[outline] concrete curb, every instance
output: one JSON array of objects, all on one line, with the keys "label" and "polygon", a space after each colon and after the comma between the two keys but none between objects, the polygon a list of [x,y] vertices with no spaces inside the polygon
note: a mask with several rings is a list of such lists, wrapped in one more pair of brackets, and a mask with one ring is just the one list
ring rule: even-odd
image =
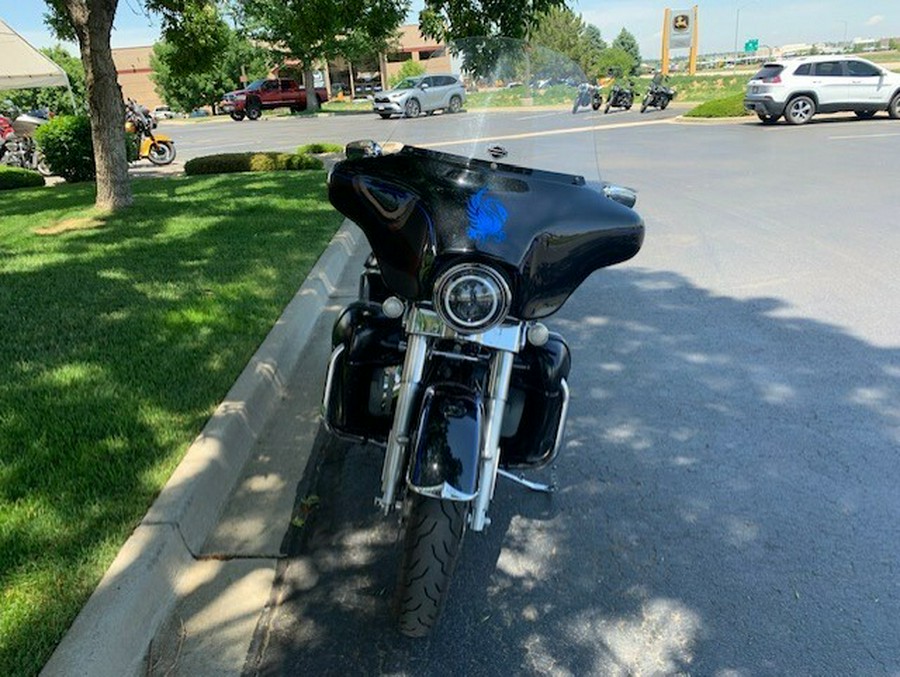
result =
[{"label": "concrete curb", "polygon": [[312,335],[313,325],[326,305],[354,251],[365,241],[360,229],[346,220],[270,332],[192,445],[155,502],[120,551],[40,674],[45,675],[83,675],[119,677],[139,674],[148,645],[176,603],[176,588],[179,577],[190,567],[215,525],[269,416],[285,394],[284,386]]}]

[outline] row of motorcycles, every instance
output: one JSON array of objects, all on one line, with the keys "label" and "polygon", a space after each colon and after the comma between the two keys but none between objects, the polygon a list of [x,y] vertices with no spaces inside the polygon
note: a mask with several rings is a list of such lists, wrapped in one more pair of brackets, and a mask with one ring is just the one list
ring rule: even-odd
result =
[{"label": "row of motorcycles", "polygon": [[[664,110],[676,96],[676,90],[665,85],[661,77],[655,77],[641,103],[640,113],[645,112],[649,106]],[[614,83],[610,89],[604,110],[605,115],[613,108],[628,110],[632,108],[635,98],[640,94],[636,90],[633,81],[629,80],[627,84]],[[603,105],[602,87],[583,82],[578,88],[572,110],[573,114],[577,113],[579,108],[589,106],[595,111],[600,109]]]},{"label": "row of motorcycles", "polygon": [[37,171],[44,176],[48,176],[52,173],[34,139],[34,131],[49,120],[49,112],[44,109],[38,109],[22,113],[16,112],[8,116],[0,115],[0,164]]},{"label": "row of motorcycles", "polygon": [[[37,171],[44,176],[50,176],[52,172],[34,138],[36,129],[49,121],[51,115],[47,109],[39,109],[23,112],[14,109],[10,116],[0,115],[0,164]],[[138,158],[147,160],[156,165],[168,165],[176,158],[175,145],[171,138],[164,134],[154,133],[155,124],[149,110],[129,98],[125,105],[125,131],[138,135]]]}]

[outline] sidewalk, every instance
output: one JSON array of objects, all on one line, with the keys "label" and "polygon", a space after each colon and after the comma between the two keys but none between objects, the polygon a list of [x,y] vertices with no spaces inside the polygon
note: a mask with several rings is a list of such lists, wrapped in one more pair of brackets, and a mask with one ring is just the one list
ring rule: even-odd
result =
[{"label": "sidewalk", "polygon": [[45,667],[41,675],[83,675],[119,677],[153,674],[215,675],[240,674],[258,618],[269,600],[282,540],[288,528],[298,483],[302,479],[319,424],[319,409],[330,342],[331,324],[342,306],[355,297],[358,275],[368,250],[360,230],[346,221],[185,457],[153,505],[122,549]]}]

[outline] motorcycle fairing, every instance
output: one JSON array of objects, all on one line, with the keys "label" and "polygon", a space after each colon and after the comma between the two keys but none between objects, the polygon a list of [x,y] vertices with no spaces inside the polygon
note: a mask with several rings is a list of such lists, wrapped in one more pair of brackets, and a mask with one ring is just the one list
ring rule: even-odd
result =
[{"label": "motorcycle fairing", "polygon": [[329,179],[329,197],[333,205],[362,228],[379,262],[385,284],[395,294],[411,301],[430,301],[434,280],[445,258],[458,262],[460,255],[496,261],[509,274],[514,298],[510,314],[521,319],[537,319],[554,313],[592,271],[632,258],[640,248],[644,233],[643,221],[635,212],[610,199],[580,176],[498,163],[404,145],[397,154],[348,159],[334,166]]},{"label": "motorcycle fairing", "polygon": [[478,474],[484,407],[480,393],[454,383],[442,383],[429,386],[424,393],[407,478],[408,487],[418,493],[451,500],[468,501],[474,499],[478,489]]}]

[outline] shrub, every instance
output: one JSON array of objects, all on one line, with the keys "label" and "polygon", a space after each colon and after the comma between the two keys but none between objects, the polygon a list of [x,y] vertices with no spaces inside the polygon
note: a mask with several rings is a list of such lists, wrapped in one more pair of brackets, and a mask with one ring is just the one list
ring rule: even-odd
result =
[{"label": "shrub", "polygon": [[185,163],[185,174],[190,175],[293,170],[309,170],[322,169],[324,165],[319,159],[307,154],[297,154],[274,152],[247,152],[245,153],[230,153],[213,155],[194,158]]},{"label": "shrub", "polygon": [[397,73],[389,80],[389,86],[392,88],[404,79],[408,77],[416,77],[425,74],[426,68],[423,62],[411,60],[404,61]]},{"label": "shrub", "polygon": [[296,151],[297,154],[310,154],[333,153],[343,153],[344,147],[339,144],[324,142],[314,142],[299,146]]},{"label": "shrub", "polygon": [[34,171],[17,167],[0,166],[0,190],[31,187],[37,187],[45,185],[44,177]]},{"label": "shrub", "polygon": [[745,110],[743,103],[744,93],[740,93],[726,97],[711,100],[701,104],[685,114],[685,117],[711,118],[734,117],[738,117],[752,114]]},{"label": "shrub", "polygon": [[87,181],[95,178],[94,158],[89,117],[82,115],[64,115],[55,117],[45,124],[39,127],[35,133],[35,138],[51,170],[69,182]]}]

